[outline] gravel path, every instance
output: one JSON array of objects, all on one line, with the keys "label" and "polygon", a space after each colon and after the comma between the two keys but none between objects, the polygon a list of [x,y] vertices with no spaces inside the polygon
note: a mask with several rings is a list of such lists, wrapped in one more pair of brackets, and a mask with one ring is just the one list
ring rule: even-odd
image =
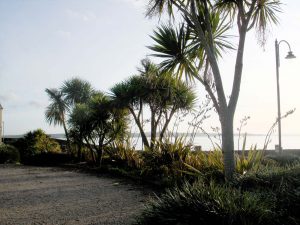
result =
[{"label": "gravel path", "polygon": [[95,224],[131,224],[143,208],[143,203],[148,200],[150,191],[143,190],[143,187],[134,186],[119,179],[90,175],[73,171],[56,168],[1,165],[0,168],[0,225],[13,224],[13,225],[46,224],[76,224],[80,225]]}]

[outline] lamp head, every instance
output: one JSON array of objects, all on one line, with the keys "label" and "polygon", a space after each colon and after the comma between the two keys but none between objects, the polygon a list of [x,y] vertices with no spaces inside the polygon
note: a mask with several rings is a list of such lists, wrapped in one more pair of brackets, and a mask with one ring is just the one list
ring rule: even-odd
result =
[{"label": "lamp head", "polygon": [[289,51],[287,56],[284,58],[288,59],[292,59],[297,57],[293,54],[293,52],[292,51]]}]

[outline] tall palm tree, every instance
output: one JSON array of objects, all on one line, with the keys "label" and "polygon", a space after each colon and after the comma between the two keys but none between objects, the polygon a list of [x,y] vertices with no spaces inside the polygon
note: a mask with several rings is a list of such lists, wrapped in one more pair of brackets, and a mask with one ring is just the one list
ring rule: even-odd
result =
[{"label": "tall palm tree", "polygon": [[[219,116],[222,132],[222,147],[224,159],[225,175],[228,180],[232,179],[235,168],[234,155],[234,143],[233,122],[240,90],[243,67],[243,63],[244,49],[246,41],[247,32],[255,28],[262,44],[266,42],[265,33],[268,24],[272,23],[277,24],[278,20],[276,14],[281,11],[280,6],[280,0],[189,0],[185,1],[179,0],[148,0],[148,15],[162,14],[166,10],[172,18],[174,9],[179,11],[186,24],[177,32],[170,28],[163,28],[158,30],[153,37],[157,45],[150,47],[155,51],[156,55],[165,59],[162,63],[163,68],[176,70],[180,73],[184,72],[191,77],[195,78],[203,84],[210,97]],[[218,60],[220,53],[218,46],[224,48],[228,47],[226,41],[224,46],[223,40],[228,30],[232,28],[233,23],[237,23],[238,37],[235,67],[232,89],[229,100],[227,100],[222,81],[223,74],[219,67]],[[208,79],[207,72],[211,70],[212,79]]]},{"label": "tall palm tree", "polygon": [[68,105],[64,99],[63,97],[63,93],[60,91],[56,89],[48,89],[48,88],[44,90],[48,95],[49,98],[51,102],[46,109],[45,116],[48,123],[50,124],[63,126],[65,134],[67,141],[67,149],[69,153],[71,149],[68,131],[66,124],[65,114],[68,109]]}]

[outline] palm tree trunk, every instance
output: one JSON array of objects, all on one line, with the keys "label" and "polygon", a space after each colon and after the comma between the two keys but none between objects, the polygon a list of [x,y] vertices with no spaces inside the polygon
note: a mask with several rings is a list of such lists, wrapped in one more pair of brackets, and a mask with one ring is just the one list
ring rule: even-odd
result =
[{"label": "palm tree trunk", "polygon": [[155,111],[153,110],[151,110],[151,134],[150,145],[150,149],[153,150],[155,144],[156,136],[156,126],[155,115]]},{"label": "palm tree trunk", "polygon": [[222,136],[222,150],[223,154],[224,170],[226,180],[231,180],[233,177],[234,172],[235,168],[234,147],[234,143],[233,122],[233,118],[234,112],[229,112],[222,116],[221,122]]},{"label": "palm tree trunk", "polygon": [[88,147],[89,148],[93,163],[96,163],[96,160],[94,154],[93,148],[86,137],[84,137],[84,141],[85,140]]},{"label": "palm tree trunk", "polygon": [[230,100],[223,116],[223,120],[221,121],[222,131],[222,146],[224,161],[224,168],[225,176],[227,180],[232,180],[235,169],[234,148],[234,142],[233,121],[235,112],[239,95],[243,68],[243,59],[244,49],[247,29],[247,26],[242,26],[240,29],[240,35],[238,49],[236,58],[234,78],[231,94]]},{"label": "palm tree trunk", "polygon": [[63,121],[63,126],[65,134],[67,141],[67,153],[70,154],[71,154],[71,146],[68,132],[64,118],[63,120],[62,123]]},{"label": "palm tree trunk", "polygon": [[99,146],[97,152],[98,153],[97,156],[97,164],[101,169],[102,164],[103,152],[103,146]]},{"label": "palm tree trunk", "polygon": [[82,145],[79,141],[78,145],[77,154],[78,161],[80,162],[82,157],[81,156],[81,151]]},{"label": "palm tree trunk", "polygon": [[165,133],[172,118],[176,110],[177,109],[173,108],[170,113],[169,117],[168,118],[166,114],[166,119],[165,117],[166,120],[164,125],[162,129],[160,134],[159,141],[162,141],[163,138]]},{"label": "palm tree trunk", "polygon": [[149,148],[150,146],[148,140],[144,131],[142,125],[140,121],[134,112],[135,111],[131,108],[129,108],[129,110],[133,116],[136,123],[139,129],[142,139],[143,144],[147,147]]}]

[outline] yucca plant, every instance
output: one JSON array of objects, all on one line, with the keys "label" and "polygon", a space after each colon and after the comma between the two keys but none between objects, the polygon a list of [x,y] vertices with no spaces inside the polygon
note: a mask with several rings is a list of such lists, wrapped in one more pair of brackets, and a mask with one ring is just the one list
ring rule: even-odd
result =
[{"label": "yucca plant", "polygon": [[240,174],[244,174],[251,170],[256,172],[257,171],[261,168],[263,159],[264,159],[264,151],[262,150],[258,150],[256,144],[255,146],[251,146],[250,150],[249,150],[246,155],[246,134],[244,137],[242,150],[241,154],[236,154],[236,172]]},{"label": "yucca plant", "polygon": [[185,167],[184,164],[188,157],[191,151],[190,146],[186,144],[183,137],[178,137],[172,143],[171,138],[166,138],[164,142],[160,141],[155,141],[155,148],[151,150],[150,149],[146,150],[143,154],[145,163],[145,167],[144,167],[142,172],[145,174],[149,174],[162,176],[169,177],[178,178],[182,176],[182,171]]},{"label": "yucca plant", "polygon": [[222,157],[222,153],[220,149],[219,148],[215,148],[214,150],[208,152],[200,151],[195,152],[191,152],[187,158],[186,157],[185,164],[186,169],[184,172],[188,174],[198,176],[198,175],[202,175],[207,172],[210,171],[223,172],[224,167]]},{"label": "yucca plant", "polygon": [[131,145],[129,141],[117,141],[117,140],[113,142],[112,145],[107,151],[112,160],[118,161],[122,163],[125,163],[127,167],[139,169],[141,169],[143,164],[143,160],[140,153],[135,150]]}]

